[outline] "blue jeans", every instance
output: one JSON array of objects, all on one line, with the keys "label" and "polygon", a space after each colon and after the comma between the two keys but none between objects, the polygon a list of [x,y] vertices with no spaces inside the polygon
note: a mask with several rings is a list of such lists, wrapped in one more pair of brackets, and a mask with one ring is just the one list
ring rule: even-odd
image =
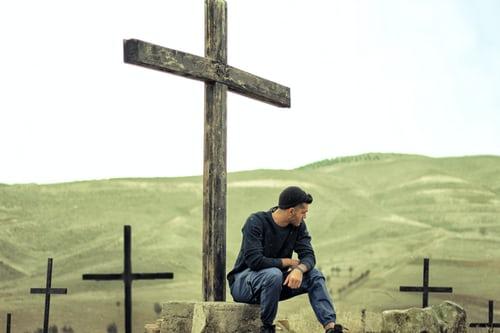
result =
[{"label": "blue jeans", "polygon": [[336,314],[334,305],[328,293],[326,286],[324,277],[320,271],[314,268],[310,271],[304,273],[302,282],[299,288],[293,289],[283,285],[287,273],[283,273],[279,268],[268,268],[257,271],[253,271],[248,268],[243,271],[238,273],[234,277],[234,282],[231,286],[231,293],[235,302],[240,302],[254,304],[260,304],[261,320],[264,325],[272,325],[277,313],[279,301],[303,294],[308,293],[310,303],[319,322],[324,326],[329,323],[336,321]]}]

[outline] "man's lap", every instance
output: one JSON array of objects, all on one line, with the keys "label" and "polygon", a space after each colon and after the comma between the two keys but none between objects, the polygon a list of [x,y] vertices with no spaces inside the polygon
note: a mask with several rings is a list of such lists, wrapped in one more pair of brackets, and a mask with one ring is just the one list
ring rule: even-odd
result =
[{"label": "man's lap", "polygon": [[285,300],[308,292],[308,288],[312,279],[319,277],[323,278],[323,275],[318,270],[314,268],[304,274],[302,283],[300,287],[296,289],[292,289],[287,286],[284,286],[283,283],[288,273],[289,272],[283,272],[277,268],[268,268],[257,271],[253,271],[248,268],[243,271],[238,273],[234,277],[234,282],[231,286],[231,291],[234,301],[255,304],[260,303],[260,295],[263,284],[267,282],[270,279],[278,279],[282,282],[280,284],[281,290],[279,300]]}]

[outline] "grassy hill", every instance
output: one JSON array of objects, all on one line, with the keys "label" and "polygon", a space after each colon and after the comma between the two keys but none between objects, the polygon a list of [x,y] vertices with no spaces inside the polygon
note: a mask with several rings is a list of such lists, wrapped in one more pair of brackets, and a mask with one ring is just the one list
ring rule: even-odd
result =
[{"label": "grassy hill", "polygon": [[[454,294],[430,294],[430,304],[449,299],[463,305],[472,321],[486,321],[488,299],[500,300],[498,281],[500,272],[500,156],[477,156],[453,158],[431,158],[422,156],[390,154],[367,154],[317,162],[294,170],[260,170],[228,174],[227,269],[231,268],[240,246],[242,224],[250,213],[274,206],[281,190],[288,185],[300,185],[314,196],[307,221],[317,255],[318,265],[327,277],[341,321],[357,325],[361,308],[366,308],[373,318],[369,317],[369,326],[377,327],[377,314],[386,309],[420,306],[420,294],[399,292],[399,285],[421,285],[423,257],[430,257],[430,282],[432,286],[453,286]],[[153,303],[171,300],[201,300],[201,284],[202,177],[177,178],[118,179],[46,185],[0,185],[0,323],[4,321],[6,312],[12,312],[15,332],[31,332],[42,325],[44,301],[42,295],[29,295],[29,287],[45,287],[47,257],[54,258],[53,287],[67,287],[69,294],[52,296],[51,323],[59,326],[70,325],[78,332],[105,332],[107,325],[113,322],[123,331],[123,284],[119,282],[93,282],[80,280],[83,273],[117,273],[123,271],[123,224],[132,225],[133,266],[134,272],[154,272],[173,271],[176,279],[165,281],[134,281],[134,331],[141,332],[144,323],[154,321]],[[306,296],[281,303],[279,316],[297,322],[305,318],[312,322],[314,317]],[[337,290],[366,270],[370,270],[369,276],[340,294]]]}]

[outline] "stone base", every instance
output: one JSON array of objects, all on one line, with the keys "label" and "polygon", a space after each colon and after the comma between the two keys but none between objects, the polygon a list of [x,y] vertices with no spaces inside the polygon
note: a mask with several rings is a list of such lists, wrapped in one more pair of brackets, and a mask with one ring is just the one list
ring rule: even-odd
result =
[{"label": "stone base", "polygon": [[450,301],[446,301],[438,305],[434,305],[423,309],[419,308],[413,308],[406,310],[396,310],[384,311],[382,314],[382,333],[413,333],[417,332],[436,333],[446,332],[455,333],[463,333],[467,332],[466,319],[466,313],[462,307],[457,304]]},{"label": "stone base", "polygon": [[147,324],[145,327],[145,333],[258,333],[260,329],[260,313],[259,306],[240,303],[214,302],[169,302],[163,303],[161,317],[155,324]]}]

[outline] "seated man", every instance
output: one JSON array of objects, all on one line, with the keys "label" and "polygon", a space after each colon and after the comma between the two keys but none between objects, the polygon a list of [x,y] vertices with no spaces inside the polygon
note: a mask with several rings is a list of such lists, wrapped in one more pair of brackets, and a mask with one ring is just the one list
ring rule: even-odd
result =
[{"label": "seated man", "polygon": [[[267,333],[275,332],[274,320],[278,309],[278,302],[301,294],[308,293],[310,302],[317,318],[324,328],[326,333],[339,333],[343,332],[341,324],[335,325],[336,315],[334,306],[325,284],[325,280],[321,272],[314,268],[316,262],[311,240],[304,222],[309,206],[313,200],[312,196],[298,187],[292,186],[283,190],[279,197],[279,205],[266,212],[258,212],[250,215],[242,229],[243,236],[241,248],[233,269],[227,276],[232,296],[234,301],[260,305],[262,323],[261,332]],[[292,259],[293,250],[298,254],[298,259]]]}]

